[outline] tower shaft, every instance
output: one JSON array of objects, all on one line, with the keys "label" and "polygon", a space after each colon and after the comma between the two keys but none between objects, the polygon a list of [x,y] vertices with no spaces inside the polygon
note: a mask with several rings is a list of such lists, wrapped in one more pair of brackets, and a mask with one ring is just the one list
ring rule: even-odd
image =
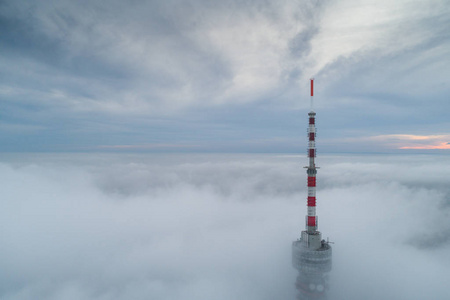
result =
[{"label": "tower shaft", "polygon": [[316,131],[315,124],[315,117],[316,113],[312,111],[308,114],[309,118],[308,137],[309,138],[308,145],[308,151],[309,165],[307,168],[307,186],[308,190],[307,205],[306,227],[307,233],[313,233],[317,231],[318,223],[318,219],[316,215],[316,178],[317,170],[315,164],[316,149],[315,144]]}]

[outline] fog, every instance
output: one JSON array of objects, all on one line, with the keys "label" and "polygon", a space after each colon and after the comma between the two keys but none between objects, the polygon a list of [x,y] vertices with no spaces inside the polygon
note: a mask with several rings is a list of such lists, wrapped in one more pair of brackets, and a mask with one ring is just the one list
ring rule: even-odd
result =
[{"label": "fog", "polygon": [[[300,155],[106,154],[3,154],[0,163],[0,224],[0,298],[6,300],[27,299],[88,300],[143,299],[246,299],[295,299],[296,270],[291,267],[291,242],[300,236],[306,212],[306,157]],[[450,272],[450,213],[449,157],[433,155],[359,155],[323,155],[318,158],[318,200],[319,230],[333,243],[333,270],[331,274],[330,300],[350,299],[448,299],[447,285]]]}]

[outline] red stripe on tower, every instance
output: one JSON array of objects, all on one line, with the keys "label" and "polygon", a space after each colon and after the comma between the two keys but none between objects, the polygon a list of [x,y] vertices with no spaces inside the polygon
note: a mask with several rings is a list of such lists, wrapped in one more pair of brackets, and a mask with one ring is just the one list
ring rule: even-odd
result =
[{"label": "red stripe on tower", "polygon": [[307,206],[314,207],[312,206],[316,206],[316,197],[308,197],[308,198]]},{"label": "red stripe on tower", "polygon": [[316,226],[316,216],[308,216],[308,226]]}]

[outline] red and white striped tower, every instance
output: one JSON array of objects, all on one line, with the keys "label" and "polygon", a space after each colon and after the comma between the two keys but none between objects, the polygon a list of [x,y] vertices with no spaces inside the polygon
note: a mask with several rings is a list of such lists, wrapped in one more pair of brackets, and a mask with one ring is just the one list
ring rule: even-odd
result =
[{"label": "red and white striped tower", "polygon": [[327,273],[331,271],[332,265],[332,249],[328,242],[322,239],[322,235],[318,228],[318,218],[316,215],[316,179],[317,169],[315,165],[316,150],[315,141],[316,136],[315,119],[316,114],[313,110],[314,79],[311,79],[311,110],[308,114],[309,118],[308,135],[308,154],[309,164],[307,167],[307,186],[308,190],[307,201],[306,230],[301,231],[301,238],[292,242],[292,261],[293,265],[299,272],[296,282],[296,287],[298,291],[297,299],[310,300],[323,300],[327,298],[328,284],[328,277]]},{"label": "red and white striped tower", "polygon": [[316,178],[317,170],[315,164],[316,149],[315,144],[316,131],[315,124],[315,117],[316,113],[312,110],[313,108],[314,84],[314,79],[311,79],[311,110],[308,114],[309,116],[308,139],[309,137],[308,148],[309,165],[307,168],[307,173],[308,177],[307,184],[308,190],[307,205],[306,228],[309,234],[317,231],[318,219],[316,215]]}]

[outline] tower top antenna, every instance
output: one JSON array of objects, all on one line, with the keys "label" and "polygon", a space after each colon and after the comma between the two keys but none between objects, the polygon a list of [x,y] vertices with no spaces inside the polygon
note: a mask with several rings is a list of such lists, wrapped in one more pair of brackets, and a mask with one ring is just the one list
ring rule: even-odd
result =
[{"label": "tower top antenna", "polygon": [[314,108],[313,105],[314,87],[314,78],[311,78],[310,81],[310,92],[311,90],[310,105],[311,110],[312,112]]}]

